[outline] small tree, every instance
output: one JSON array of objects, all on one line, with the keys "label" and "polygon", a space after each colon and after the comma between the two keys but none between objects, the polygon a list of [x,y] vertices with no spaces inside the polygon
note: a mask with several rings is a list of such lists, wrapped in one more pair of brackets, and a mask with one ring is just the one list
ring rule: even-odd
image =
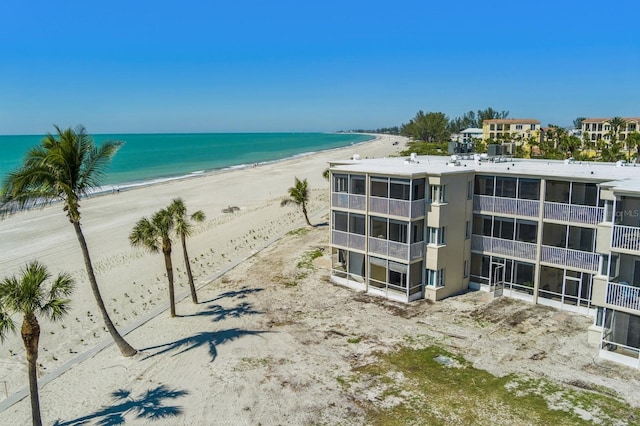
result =
[{"label": "small tree", "polygon": [[151,219],[143,218],[137,222],[129,236],[129,240],[133,246],[140,246],[152,253],[157,253],[162,251],[164,258],[169,288],[170,317],[176,317],[175,303],[174,280],[172,262],[171,258],[172,246],[170,235],[174,227],[174,219],[171,213],[166,209],[161,209],[152,216]]},{"label": "small tree", "polygon": [[197,304],[198,300],[191,269],[186,244],[186,237],[191,236],[193,229],[193,224],[189,221],[200,222],[204,221],[206,217],[204,212],[199,210],[188,216],[184,201],[180,198],[175,198],[172,202],[168,209],[174,218],[176,232],[180,238],[182,247],[185,265],[186,269],[193,303]]},{"label": "small tree", "polygon": [[9,314],[14,313],[23,314],[23,322],[21,328],[21,335],[26,351],[33,425],[42,425],[40,410],[37,377],[37,364],[40,328],[37,316],[44,315],[55,321],[59,320],[66,314],[70,300],[66,298],[72,294],[75,285],[73,279],[67,274],[60,274],[52,283],[50,289],[46,289],[44,284],[51,276],[44,265],[34,261],[22,269],[19,277],[14,276],[3,279],[0,283],[0,340],[4,340],[7,331],[15,331],[15,326]]},{"label": "small tree", "polygon": [[292,203],[301,206],[302,212],[304,216],[306,222],[309,226],[313,226],[312,225],[309,220],[306,205],[309,199],[309,193],[307,179],[301,181],[295,176],[294,186],[288,189],[289,198],[282,200],[281,207]]}]

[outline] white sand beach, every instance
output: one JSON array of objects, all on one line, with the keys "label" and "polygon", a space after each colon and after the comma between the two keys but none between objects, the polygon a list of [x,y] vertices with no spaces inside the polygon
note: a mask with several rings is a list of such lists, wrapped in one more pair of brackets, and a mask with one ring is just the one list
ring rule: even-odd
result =
[{"label": "white sand beach", "polygon": [[[317,225],[328,222],[328,182],[321,176],[329,160],[392,155],[405,146],[403,138],[382,136],[370,143],[267,165],[145,187],[90,199],[82,203],[83,225],[105,302],[120,330],[136,327],[125,337],[139,352],[135,357],[123,358],[104,329],[85,277],[82,258],[73,230],[58,205],[13,216],[0,222],[0,267],[4,276],[14,273],[29,260],[40,259],[54,272],[69,271],[79,281],[70,314],[61,324],[43,321],[40,348],[40,403],[45,424],[180,424],[189,425],[364,424],[363,403],[393,404],[384,398],[384,389],[362,381],[345,390],[338,379],[350,376],[353,367],[373,361],[377,352],[392,351],[409,336],[438,342],[459,349],[477,367],[501,375],[519,371],[568,383],[577,379],[585,383],[615,389],[628,404],[640,406],[640,372],[594,359],[597,350],[587,344],[586,331],[592,319],[503,299],[498,309],[490,310],[482,293],[470,293],[433,304],[425,301],[404,305],[373,297],[331,284],[328,280],[328,250],[302,275],[298,264],[305,252],[328,247],[329,233],[326,225],[308,229],[298,208],[279,205],[295,176],[308,179],[312,190],[311,221]],[[188,296],[177,304],[177,318],[169,318],[163,258],[129,247],[128,234],[137,220],[158,210],[179,195],[190,211],[203,210],[208,217],[188,242],[201,303],[194,305]],[[8,401],[27,386],[24,350],[19,336],[10,336],[0,349],[0,424],[30,424],[30,406],[28,397],[6,407]],[[178,296],[189,293],[180,250],[176,243],[174,255]],[[264,248],[288,232],[302,227],[309,231],[287,236]],[[485,328],[478,326],[477,316],[496,325]],[[221,213],[229,205],[241,208],[237,213]],[[496,424],[509,424],[497,414]]]}]

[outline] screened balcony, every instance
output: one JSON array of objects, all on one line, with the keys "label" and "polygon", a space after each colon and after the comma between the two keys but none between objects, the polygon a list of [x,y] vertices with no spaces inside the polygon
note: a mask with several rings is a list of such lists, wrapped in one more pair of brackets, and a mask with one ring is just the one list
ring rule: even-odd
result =
[{"label": "screened balcony", "polygon": [[499,255],[509,256],[529,260],[535,260],[537,245],[534,243],[530,243],[512,240],[498,238],[480,235],[472,235],[471,250],[484,253],[491,253]]},{"label": "screened balcony", "polygon": [[623,308],[635,310],[640,312],[640,287],[634,287],[625,282],[609,282],[607,286],[606,303]]},{"label": "screened balcony", "polygon": [[634,251],[640,251],[640,227],[618,225],[614,225],[612,234],[612,247],[617,248]]},{"label": "screened balcony", "polygon": [[536,200],[519,199],[498,197],[482,195],[474,195],[473,200],[473,210],[481,212],[516,215],[536,218],[539,216],[540,202]]},{"label": "screened balcony", "polygon": [[604,217],[604,207],[586,206],[553,202],[544,202],[544,218],[552,220],[585,224],[594,225],[603,221]]},{"label": "screened balcony", "polygon": [[541,248],[541,261],[559,266],[586,270],[592,272],[598,272],[600,255],[594,253],[570,249],[543,245]]}]

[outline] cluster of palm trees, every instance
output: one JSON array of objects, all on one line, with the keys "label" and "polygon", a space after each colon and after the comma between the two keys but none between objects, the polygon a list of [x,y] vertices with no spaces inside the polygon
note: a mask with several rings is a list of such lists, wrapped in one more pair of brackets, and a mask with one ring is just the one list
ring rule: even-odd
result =
[{"label": "cluster of palm trees", "polygon": [[[123,338],[115,327],[105,306],[96,278],[87,244],[81,227],[80,200],[98,187],[110,161],[123,142],[115,141],[105,142],[98,147],[83,126],[63,130],[55,125],[56,135],[49,133],[38,146],[28,151],[21,167],[7,175],[0,190],[0,217],[37,206],[42,207],[56,201],[61,201],[63,209],[74,229],[81,248],[90,286],[106,327],[124,357],[130,357],[138,352]],[[24,316],[21,332],[27,355],[33,425],[41,425],[37,380],[37,361],[40,329],[37,319],[37,315],[44,315],[54,320],[60,320],[67,312],[70,301],[67,297],[72,293],[75,284],[68,274],[60,274],[54,281],[50,289],[45,290],[45,282],[51,277],[46,267],[35,260],[22,270],[20,275],[4,279],[0,284],[0,339],[4,340],[7,332],[16,330],[11,315],[20,313]],[[198,303],[186,249],[186,237],[192,233],[191,220],[200,221],[205,219],[204,213],[199,211],[189,216],[182,199],[175,199],[169,207],[155,214],[151,220],[142,219],[136,226],[131,236],[131,243],[140,244],[153,251],[162,247],[166,260],[169,255],[168,274],[170,279],[171,313],[175,317],[175,309],[173,297],[173,277],[169,270],[170,263],[171,241],[168,234],[173,229],[181,239],[193,302]]]},{"label": "cluster of palm trees", "polygon": [[154,213],[150,218],[144,217],[138,221],[129,235],[129,239],[132,245],[142,247],[153,253],[163,252],[169,289],[170,317],[176,317],[173,268],[171,255],[172,251],[172,241],[171,236],[174,232],[180,238],[191,295],[193,303],[197,305],[198,301],[186,245],[186,238],[192,234],[193,226],[192,221],[201,222],[205,220],[205,214],[200,210],[188,216],[184,201],[180,198],[175,198],[169,206]]},{"label": "cluster of palm trees", "polygon": [[[21,166],[6,176],[0,189],[0,217],[34,207],[43,207],[59,200],[68,219],[72,225],[81,248],[90,286],[107,329],[124,357],[134,356],[137,352],[120,334],[111,320],[102,298],[93,267],[89,250],[82,230],[80,208],[80,200],[99,187],[110,161],[123,143],[118,141],[107,141],[97,147],[83,126],[65,129],[55,126],[56,134],[48,133],[39,146],[28,151]],[[16,331],[11,315],[22,314],[24,318],[21,331],[27,357],[33,425],[41,425],[37,378],[37,362],[40,327],[36,317],[45,316],[53,320],[60,320],[67,312],[75,283],[67,273],[60,273],[47,290],[46,283],[51,277],[46,267],[37,261],[32,261],[19,274],[0,281],[0,340],[3,341],[9,331]],[[169,286],[170,316],[175,317],[175,297],[171,256],[173,235],[180,238],[193,304],[198,302],[186,245],[186,238],[192,234],[194,222],[201,222],[206,218],[202,210],[188,215],[183,199],[175,198],[169,206],[158,211],[149,218],[144,217],[137,222],[129,236],[130,243],[156,253],[162,251],[164,258]],[[301,206],[307,224],[311,226],[306,207],[309,197],[307,179],[300,180],[296,177],[294,186],[288,189],[289,198],[282,201],[282,206],[291,203]]]}]

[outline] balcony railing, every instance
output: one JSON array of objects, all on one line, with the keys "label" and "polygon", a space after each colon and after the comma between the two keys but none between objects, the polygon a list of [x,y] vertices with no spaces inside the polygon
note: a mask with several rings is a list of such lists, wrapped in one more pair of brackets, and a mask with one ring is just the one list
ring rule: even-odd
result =
[{"label": "balcony railing", "polygon": [[359,210],[363,211],[366,210],[366,196],[362,195],[351,194],[345,193],[332,193],[332,206],[340,208],[348,208],[354,210]]},{"label": "balcony railing", "polygon": [[562,203],[548,202],[544,202],[544,218],[553,220],[594,225],[603,221],[604,215],[604,207],[587,206]]},{"label": "balcony railing", "polygon": [[479,195],[474,195],[473,202],[473,209],[476,211],[504,214],[508,214],[529,217],[533,217],[537,218],[539,214],[540,202],[536,200],[519,199]]},{"label": "balcony railing", "polygon": [[399,259],[406,261],[408,260],[409,252],[409,244],[369,237],[369,253],[382,255]]},{"label": "balcony railing", "polygon": [[537,245],[533,243],[530,243],[484,236],[476,235],[472,235],[471,250],[515,257],[528,260],[535,260]]},{"label": "balcony railing", "polygon": [[409,201],[378,197],[370,197],[370,212],[410,218],[414,218],[422,216],[425,214],[425,200]]},{"label": "balcony railing", "polygon": [[540,261],[557,265],[586,270],[593,272],[597,272],[599,268],[599,255],[591,252],[587,252],[576,250],[542,245]]},{"label": "balcony railing", "polygon": [[640,311],[640,287],[635,287],[625,284],[609,282],[607,287],[606,302],[609,304],[621,307]]},{"label": "balcony railing", "polygon": [[333,230],[332,233],[332,244],[352,249],[365,250],[365,236],[341,231]]},{"label": "balcony railing", "polygon": [[619,225],[614,225],[612,234],[612,247],[619,248],[636,251],[640,251],[640,227],[635,227]]}]

